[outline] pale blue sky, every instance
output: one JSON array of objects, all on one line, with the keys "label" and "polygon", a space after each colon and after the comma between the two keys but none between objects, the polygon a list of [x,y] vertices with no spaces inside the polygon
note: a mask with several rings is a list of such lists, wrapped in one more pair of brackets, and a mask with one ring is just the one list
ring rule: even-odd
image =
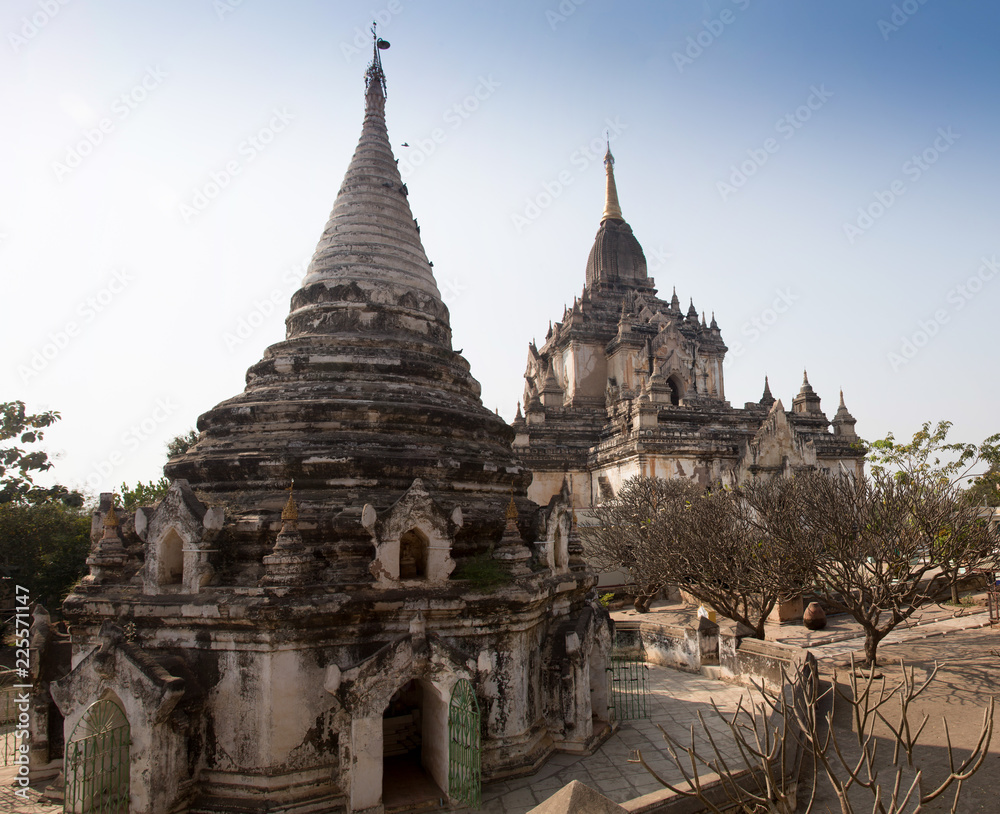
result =
[{"label": "pale blue sky", "polygon": [[[383,18],[390,137],[408,183],[411,204],[451,314],[455,348],[464,348],[487,404],[509,419],[521,394],[526,348],[579,292],[603,201],[603,167],[579,150],[611,130],[621,208],[643,246],[660,291],[715,314],[730,349],[725,388],[733,405],[759,399],[764,374],[788,406],[805,367],[830,416],[842,386],[863,437],[911,434],[923,420],[954,419],[956,439],[979,440],[997,430],[996,319],[1000,277],[985,260],[1000,256],[997,144],[1000,8],[972,0],[792,2],[678,0],[674,2],[406,2],[343,3],[194,0],[167,2],[9,0],[0,12],[0,146],[0,265],[5,297],[0,395],[64,413],[49,437],[58,480],[97,491],[159,476],[166,440],[193,425],[198,415],[242,389],[245,369],[282,336],[288,302],[325,222],[360,131],[367,33],[373,14]],[[227,184],[196,216],[189,212],[214,175]],[[751,176],[726,189],[743,162]]]}]

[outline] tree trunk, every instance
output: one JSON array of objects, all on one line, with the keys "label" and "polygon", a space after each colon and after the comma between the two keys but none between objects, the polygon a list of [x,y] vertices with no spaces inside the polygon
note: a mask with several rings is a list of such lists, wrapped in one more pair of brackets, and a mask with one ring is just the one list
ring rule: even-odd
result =
[{"label": "tree trunk", "polygon": [[865,655],[865,665],[872,668],[877,667],[877,649],[879,642],[883,639],[886,634],[871,630],[867,630],[865,634],[865,643],[864,647]]}]

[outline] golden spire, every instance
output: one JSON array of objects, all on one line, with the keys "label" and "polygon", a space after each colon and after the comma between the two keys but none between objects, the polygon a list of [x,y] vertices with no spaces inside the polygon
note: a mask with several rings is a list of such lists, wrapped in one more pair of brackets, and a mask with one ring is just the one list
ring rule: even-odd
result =
[{"label": "golden spire", "polygon": [[519,515],[518,510],[512,494],[512,496],[506,510],[506,520],[517,520]]},{"label": "golden spire", "polygon": [[112,504],[108,511],[104,521],[104,528],[116,528],[119,524],[113,501]]},{"label": "golden spire", "polygon": [[294,500],[293,495],[294,481],[292,481],[288,489],[289,495],[288,500],[282,512],[281,517],[282,521],[294,521],[298,519],[297,505]]},{"label": "golden spire", "polygon": [[614,159],[610,151],[609,143],[604,160],[607,175],[606,178],[606,200],[604,210],[601,219],[602,222],[609,219],[621,221],[624,221],[618,200],[616,185],[613,171]]}]

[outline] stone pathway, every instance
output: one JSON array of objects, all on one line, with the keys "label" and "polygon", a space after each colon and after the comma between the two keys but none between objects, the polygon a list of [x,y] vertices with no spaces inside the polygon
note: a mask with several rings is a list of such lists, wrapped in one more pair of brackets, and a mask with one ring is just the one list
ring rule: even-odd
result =
[{"label": "stone pathway", "polygon": [[27,789],[28,798],[24,798],[17,794],[15,785],[16,767],[0,767],[0,812],[7,814],[62,814],[62,805],[44,804],[37,802],[42,793],[34,789]]},{"label": "stone pathway", "polygon": [[[617,732],[593,755],[584,757],[556,754],[533,776],[487,784],[483,790],[483,814],[522,814],[546,799],[575,778],[619,803],[663,788],[641,765],[627,762],[632,749],[639,749],[650,766],[670,782],[681,782],[681,776],[670,760],[658,724],[682,742],[689,742],[691,722],[697,723],[697,713],[701,712],[715,737],[728,734],[728,729],[712,710],[712,700],[723,710],[732,711],[742,698],[745,703],[759,694],[743,687],[725,684],[698,674],[685,673],[665,667],[649,665],[649,719],[623,722]],[[696,733],[700,741],[706,741],[699,724]],[[736,758],[735,750],[726,757]]]}]

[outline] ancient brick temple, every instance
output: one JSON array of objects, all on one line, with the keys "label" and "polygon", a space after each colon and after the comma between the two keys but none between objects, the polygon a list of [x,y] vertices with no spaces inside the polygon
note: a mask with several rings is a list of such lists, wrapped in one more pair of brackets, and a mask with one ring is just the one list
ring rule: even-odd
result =
[{"label": "ancient brick temple", "polygon": [[811,468],[862,473],[863,453],[856,445],[855,422],[842,400],[831,426],[806,376],[789,412],[771,394],[765,377],[763,398],[735,409],[726,399],[723,363],[727,349],[714,315],[708,323],[692,302],[685,313],[675,292],[669,302],[658,297],[641,246],[621,213],[610,150],[604,157],[607,175],[605,208],[587,263],[584,289],[558,323],[550,324],[543,346],[529,345],[523,415],[519,407],[513,424],[517,456],[534,474],[527,495],[542,504],[568,487],[578,508],[592,506],[614,495],[623,482],[636,475],[689,478],[704,484],[738,482],[751,475],[785,474]]},{"label": "ancient brick temple", "polygon": [[367,74],[362,134],[301,288],[292,297],[286,336],[248,370],[246,390],[200,416],[198,442],[164,469],[173,484],[161,502],[119,522],[107,498],[99,515],[102,537],[90,557],[91,574],[64,605],[72,630],[72,670],[51,686],[69,748],[96,701],[114,702],[108,727],[128,727],[126,772],[94,781],[110,787],[128,780],[132,814],[176,812],[383,812],[388,795],[424,787],[433,799],[469,800],[479,781],[533,770],[555,751],[587,752],[608,732],[605,661],[611,644],[608,616],[594,600],[595,578],[583,562],[567,493],[540,507],[525,496],[531,477],[512,451],[513,430],[482,405],[466,359],[452,349],[448,310],[441,300],[385,130],[385,80],[377,47]]}]

